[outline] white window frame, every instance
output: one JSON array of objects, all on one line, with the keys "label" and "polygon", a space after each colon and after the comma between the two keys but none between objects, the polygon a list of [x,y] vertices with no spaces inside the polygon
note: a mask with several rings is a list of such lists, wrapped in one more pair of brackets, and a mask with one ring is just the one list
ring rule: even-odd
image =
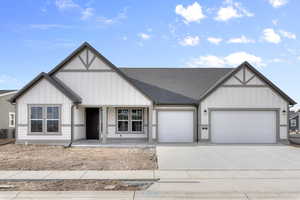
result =
[{"label": "white window frame", "polygon": [[291,127],[296,127],[297,125],[297,120],[295,119],[291,119]]},{"label": "white window frame", "polygon": [[[9,128],[15,128],[15,118],[16,120],[15,116],[15,112],[9,112]],[[10,123],[13,122],[13,124]]]},{"label": "white window frame", "polygon": [[[59,134],[61,132],[60,129],[61,112],[60,106],[54,105],[48,105],[46,106],[45,107],[45,133],[50,135],[53,134]],[[58,118],[56,119],[48,119],[48,108],[51,107],[57,107],[58,109]],[[58,121],[58,132],[48,132],[48,121]]]},{"label": "white window frame", "polygon": [[[122,133],[128,133],[130,129],[130,109],[128,108],[117,108],[117,112],[116,114],[117,120],[116,129],[117,127],[117,132]],[[128,110],[128,119],[126,120],[123,119],[119,120],[119,110]],[[123,131],[119,130],[119,122],[123,122],[122,121],[128,122],[128,129],[127,131]]]},{"label": "white window frame", "polygon": [[[55,104],[35,104],[31,105],[28,105],[28,134],[31,135],[61,135],[61,122],[62,118],[61,111],[61,105]],[[47,119],[47,108],[49,107],[58,107],[59,116],[58,123],[58,132],[47,132],[47,121],[50,120],[58,120],[56,119]],[[31,108],[34,107],[42,107],[42,119],[31,119]],[[41,120],[42,122],[42,132],[31,132],[31,121],[33,120]]]},{"label": "white window frame", "polygon": [[[142,108],[136,107],[138,108],[116,108],[116,133],[119,134],[143,134],[144,130],[144,109]],[[142,119],[140,120],[132,120],[132,110],[142,110]],[[134,121],[141,121],[142,123],[142,130],[140,131],[133,131],[132,128],[132,122]],[[118,115],[119,110],[128,110],[128,120],[119,120]],[[128,121],[128,130],[126,131],[120,131],[118,125],[119,121]]]},{"label": "white window frame", "polygon": [[[130,129],[132,133],[142,133],[143,131],[143,127],[144,113],[142,108],[134,108],[130,109],[130,120],[131,118],[130,123]],[[133,120],[132,117],[132,110],[139,110],[143,111],[141,112],[142,114],[142,118],[139,120]],[[134,121],[142,122],[141,127],[141,131],[133,131],[133,127],[132,125]]]}]

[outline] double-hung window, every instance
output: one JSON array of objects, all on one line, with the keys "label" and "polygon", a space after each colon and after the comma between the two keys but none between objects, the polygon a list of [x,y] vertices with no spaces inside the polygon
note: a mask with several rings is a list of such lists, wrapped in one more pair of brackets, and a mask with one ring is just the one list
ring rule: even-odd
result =
[{"label": "double-hung window", "polygon": [[120,108],[118,109],[117,110],[117,132],[122,133],[142,133],[143,131],[143,109],[139,108],[130,108],[132,109],[126,108]]},{"label": "double-hung window", "polygon": [[129,109],[118,109],[117,117],[118,119],[118,124],[117,129],[118,127],[118,132],[128,132],[129,130]]},{"label": "double-hung window", "polygon": [[33,106],[29,106],[29,125],[30,130],[29,132],[33,134],[56,134],[60,132],[60,123],[61,117],[60,110],[60,106],[54,105],[31,105]]},{"label": "double-hung window", "polygon": [[131,112],[131,131],[136,133],[137,132],[142,132],[143,122],[143,110],[141,109],[132,109]]}]

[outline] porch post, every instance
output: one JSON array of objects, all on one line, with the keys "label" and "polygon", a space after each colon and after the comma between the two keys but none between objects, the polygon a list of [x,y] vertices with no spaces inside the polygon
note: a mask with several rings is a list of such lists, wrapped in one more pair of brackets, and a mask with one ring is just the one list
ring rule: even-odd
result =
[{"label": "porch post", "polygon": [[102,109],[102,119],[103,127],[102,138],[102,142],[104,145],[107,141],[107,135],[108,131],[107,126],[107,106],[103,106]]},{"label": "porch post", "polygon": [[152,127],[153,122],[152,124],[153,118],[153,107],[152,105],[148,107],[148,143],[151,143],[149,144],[153,143],[153,138],[152,131],[153,127],[152,129],[153,125]]}]

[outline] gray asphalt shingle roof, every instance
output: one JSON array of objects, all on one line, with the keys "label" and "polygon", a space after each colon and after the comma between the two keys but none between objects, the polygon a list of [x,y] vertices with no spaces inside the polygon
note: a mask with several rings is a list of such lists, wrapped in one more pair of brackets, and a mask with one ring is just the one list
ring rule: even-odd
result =
[{"label": "gray asphalt shingle roof", "polygon": [[226,74],[233,70],[233,68],[118,68],[123,72],[143,91],[149,95],[157,104],[198,104],[200,99],[201,95]]},{"label": "gray asphalt shingle roof", "polygon": [[0,95],[3,94],[16,91],[17,90],[0,90]]}]

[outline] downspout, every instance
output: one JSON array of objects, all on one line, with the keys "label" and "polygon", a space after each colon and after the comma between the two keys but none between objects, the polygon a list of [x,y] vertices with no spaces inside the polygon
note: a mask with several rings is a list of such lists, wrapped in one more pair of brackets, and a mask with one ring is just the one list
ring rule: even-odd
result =
[{"label": "downspout", "polygon": [[71,137],[69,145],[66,147],[71,147],[72,145],[73,140],[74,136],[73,137],[74,133],[74,109],[76,106],[76,104],[73,104],[71,107]]},{"label": "downspout", "polygon": [[199,105],[197,106],[196,104],[196,142],[198,145],[199,141]]}]

